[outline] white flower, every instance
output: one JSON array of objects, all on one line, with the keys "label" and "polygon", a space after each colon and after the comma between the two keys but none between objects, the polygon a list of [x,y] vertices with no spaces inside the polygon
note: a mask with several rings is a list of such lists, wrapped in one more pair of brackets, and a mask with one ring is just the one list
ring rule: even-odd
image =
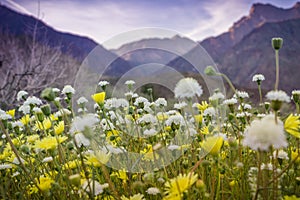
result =
[{"label": "white flower", "polygon": [[0,164],[0,170],[7,169],[11,169],[12,167],[12,165],[10,164]]},{"label": "white flower", "polygon": [[20,127],[20,128],[24,126],[22,122],[20,121],[14,121],[16,122],[12,122],[12,128],[19,127]]},{"label": "white flower", "polygon": [[257,116],[258,118],[262,118],[266,116],[266,114],[262,113],[258,113]]},{"label": "white flower", "polygon": [[77,103],[78,105],[87,103],[89,101],[84,97],[80,97],[77,101]]},{"label": "white flower", "polygon": [[252,79],[253,82],[257,82],[260,81],[260,82],[264,80],[265,80],[265,79],[264,75],[260,74],[255,74]]},{"label": "white flower", "polygon": [[275,122],[275,116],[272,114],[268,114],[270,115],[267,115],[263,118],[259,120],[253,120],[250,125],[246,130],[244,139],[243,143],[245,146],[249,146],[251,149],[255,150],[268,151],[271,146],[272,146],[276,149],[278,149],[282,147],[286,147],[287,145],[286,136],[285,138],[283,123],[281,120],[277,119],[277,125]]},{"label": "white flower", "polygon": [[164,178],[161,177],[157,179],[158,182],[163,183],[165,182]]},{"label": "white flower", "polygon": [[25,160],[21,158],[20,157],[20,161],[16,156],[12,162],[14,164],[20,164],[20,162],[21,161],[23,163],[25,163]]},{"label": "white flower", "polygon": [[148,123],[153,124],[157,122],[157,121],[156,117],[151,114],[146,114],[144,115],[136,121],[139,123]]},{"label": "white flower", "polygon": [[1,120],[5,120],[12,119],[11,115],[10,115],[6,113],[2,113],[1,115],[0,113],[0,118]]},{"label": "white flower", "polygon": [[292,93],[292,95],[300,95],[300,90],[293,90]]},{"label": "white flower", "polygon": [[289,97],[284,91],[280,90],[272,90],[274,91],[270,91],[266,94],[266,98],[271,101],[278,101],[285,102],[289,103],[290,102],[290,98]]},{"label": "white flower", "polygon": [[18,171],[14,173],[13,172],[12,177],[16,177],[16,176],[20,175],[20,171],[19,173]]},{"label": "white flower", "polygon": [[[97,181],[93,180],[89,180],[90,182],[91,187],[92,185],[92,192],[94,192],[94,196],[96,196],[103,193],[103,189],[107,188],[108,186],[108,184],[106,183],[102,185]],[[81,187],[86,191],[89,192],[91,192],[89,187],[88,186],[88,180],[86,180],[82,185]]]},{"label": "white flower", "polygon": [[144,106],[143,110],[147,112],[148,113],[152,113],[153,111],[151,108],[151,107],[153,104],[149,102],[145,102],[144,105]]},{"label": "white flower", "polygon": [[71,111],[65,108],[63,108],[61,109],[55,113],[54,114],[55,117],[60,117],[64,115],[70,115],[71,113]]},{"label": "white flower", "polygon": [[187,134],[188,132],[189,136],[193,136],[198,134],[196,130],[193,128],[189,128]]},{"label": "white flower", "polygon": [[81,109],[83,108],[78,108],[77,112],[80,113],[89,111],[86,109],[88,108]]},{"label": "white flower", "polygon": [[291,99],[295,101],[299,102],[300,94],[300,90],[293,90],[292,93]]},{"label": "white flower", "polygon": [[175,90],[174,88],[175,98],[190,98],[196,96],[200,97],[202,95],[203,91],[201,87],[197,81],[195,79],[191,78],[183,78],[185,79],[181,79],[176,85]]},{"label": "white flower", "polygon": [[64,86],[64,87],[62,91],[62,94],[69,94],[67,93],[75,94],[75,90],[71,85],[68,85]]},{"label": "white flower", "polygon": [[127,80],[125,83],[125,85],[134,85],[135,83],[135,81],[131,80]]},{"label": "white flower", "polygon": [[78,146],[80,147],[85,146],[83,147],[88,147],[90,144],[89,138],[88,140],[82,133],[79,133],[74,136],[75,138],[75,140]]},{"label": "white flower", "polygon": [[223,104],[228,105],[232,105],[237,104],[237,99],[235,98],[230,98],[232,99],[227,99],[223,101]]},{"label": "white flower", "polygon": [[[279,150],[278,153],[277,158],[282,159],[289,160],[289,158],[287,152],[286,152],[283,150]],[[273,153],[274,158],[275,157],[276,157],[277,152],[275,150]]]},{"label": "white flower", "polygon": [[24,105],[41,105],[42,103],[42,101],[38,98],[34,96],[30,96],[32,97],[28,97],[24,103]]},{"label": "white flower", "polygon": [[124,99],[120,100],[116,98],[110,98],[112,99],[107,99],[104,106],[105,106],[106,109],[116,109],[120,107],[127,107],[129,105],[128,101]]},{"label": "white flower", "polygon": [[155,104],[157,107],[162,106],[164,107],[167,106],[167,102],[165,98],[158,98],[155,102]]},{"label": "white flower", "polygon": [[187,106],[187,103],[183,102],[179,102],[181,103],[176,103],[174,104],[174,108],[180,110]]},{"label": "white flower", "polygon": [[216,112],[214,108],[212,107],[208,107],[208,108],[204,110],[203,115],[204,116],[212,116],[210,117],[215,116]]},{"label": "white flower", "polygon": [[245,109],[243,110],[248,110],[252,109],[251,105],[250,104],[246,104],[242,103],[242,104],[238,106],[239,111],[240,110]]},{"label": "white flower", "polygon": [[110,84],[108,81],[101,81],[97,84],[102,87]]},{"label": "white flower", "polygon": [[100,123],[101,128],[105,131],[114,129],[114,125],[107,119],[102,119]]},{"label": "white flower", "polygon": [[140,97],[136,98],[136,99],[134,103],[135,106],[139,106],[139,104],[143,104],[149,101],[147,100],[149,99],[147,99],[143,97]]},{"label": "white flower", "polygon": [[250,117],[253,115],[251,113],[247,112],[240,112],[242,113],[237,113],[236,116],[238,118],[244,118],[246,115],[246,117]]},{"label": "white flower", "polygon": [[53,161],[53,157],[51,156],[49,157],[47,157],[42,160],[43,163],[48,163]]},{"label": "white flower", "polygon": [[52,91],[56,93],[59,93],[60,91],[61,90],[57,88],[53,88]]},{"label": "white flower", "polygon": [[35,106],[32,110],[33,112],[38,113],[42,113],[42,110],[40,108],[36,107]]},{"label": "white flower", "polygon": [[263,163],[261,165],[261,170],[271,170],[269,171],[273,170],[273,165],[270,163],[267,164]]},{"label": "white flower", "polygon": [[166,123],[167,126],[171,126],[173,122],[176,126],[177,125],[183,126],[185,123],[183,116],[179,114],[175,114],[177,115],[173,115],[168,118],[165,123]]},{"label": "white flower", "polygon": [[151,195],[155,195],[160,193],[160,190],[158,188],[154,187],[151,187],[147,189],[146,192],[147,193]]},{"label": "white flower", "polygon": [[122,98],[118,98],[120,99],[117,99],[117,102],[118,108],[125,108],[129,107],[129,103],[126,99]]},{"label": "white flower", "polygon": [[244,91],[240,91],[236,90],[236,93],[234,95],[235,98],[239,98],[244,99],[245,98],[249,98],[249,94],[248,93]]},{"label": "white flower", "polygon": [[168,149],[172,151],[175,150],[177,150],[181,147],[177,145],[170,145],[169,144]]},{"label": "white flower", "polygon": [[93,114],[88,114],[81,117],[75,117],[73,120],[72,125],[71,123],[70,133],[82,132],[87,127],[91,127],[95,125],[100,120]]},{"label": "white flower", "polygon": [[153,136],[158,132],[154,129],[147,129],[142,133],[146,136]]},{"label": "white flower", "polygon": [[17,101],[21,101],[19,100],[23,99],[24,96],[28,95],[28,92],[27,92],[23,90],[22,90],[18,92],[17,95]]},{"label": "white flower", "polygon": [[130,92],[126,92],[124,95],[128,98],[131,98],[132,97],[134,93],[132,91],[128,91]]},{"label": "white flower", "polygon": [[224,99],[225,98],[223,94],[221,92],[217,92],[215,93],[211,96],[209,97],[209,101],[213,101],[221,99]]},{"label": "white flower", "polygon": [[178,111],[174,110],[170,110],[165,113],[168,115],[174,115],[178,114]]}]

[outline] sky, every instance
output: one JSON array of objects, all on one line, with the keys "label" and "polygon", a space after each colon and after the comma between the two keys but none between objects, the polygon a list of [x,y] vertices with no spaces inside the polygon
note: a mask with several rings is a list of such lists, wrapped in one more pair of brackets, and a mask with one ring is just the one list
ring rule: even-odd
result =
[{"label": "sky", "polygon": [[[200,41],[211,36],[216,36],[226,31],[237,21],[242,17],[248,15],[251,7],[253,3],[269,3],[281,8],[291,8],[298,0],[39,0],[0,0],[1,3],[26,14],[33,15],[39,18],[57,30],[76,34],[89,37],[109,49],[116,48],[125,43],[147,37],[171,37],[174,32],[196,41]],[[169,30],[160,34],[154,33],[147,33],[132,35],[119,41],[112,42],[114,38],[132,31],[152,27]]]}]

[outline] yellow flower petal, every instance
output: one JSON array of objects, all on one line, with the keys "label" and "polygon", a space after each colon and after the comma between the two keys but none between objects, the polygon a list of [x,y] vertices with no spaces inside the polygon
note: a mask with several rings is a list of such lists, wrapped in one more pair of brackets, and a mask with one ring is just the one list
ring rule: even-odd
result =
[{"label": "yellow flower petal", "polygon": [[98,93],[94,94],[91,96],[93,100],[97,103],[103,103],[105,99],[106,93],[104,92],[100,92],[102,93]]},{"label": "yellow flower petal", "polygon": [[295,116],[292,114],[291,113],[285,121],[284,127],[286,131],[287,132],[295,137],[300,138],[300,134],[299,130],[300,124],[300,120],[298,116]]}]

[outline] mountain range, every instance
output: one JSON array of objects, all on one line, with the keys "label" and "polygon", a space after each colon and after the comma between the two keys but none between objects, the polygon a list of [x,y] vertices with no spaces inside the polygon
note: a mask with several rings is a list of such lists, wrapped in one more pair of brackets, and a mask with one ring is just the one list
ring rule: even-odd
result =
[{"label": "mountain range", "polygon": [[[191,74],[195,72],[191,63],[187,62],[185,58],[196,58],[200,56],[193,46],[189,47],[190,41],[187,37],[176,36],[169,38],[151,38],[125,44],[117,49],[109,50],[89,38],[68,33],[58,31],[49,26],[42,21],[31,16],[19,13],[0,4],[0,101],[5,102],[15,98],[17,91],[24,88],[39,93],[43,86],[60,86],[64,84],[72,84],[81,64],[89,53],[96,49],[99,56],[89,61],[97,71],[97,66],[109,65],[104,73],[106,77],[118,77],[137,66],[149,63],[160,63],[171,67],[178,71]],[[283,46],[280,52],[280,88],[289,92],[294,89],[299,89],[300,83],[299,57],[300,47],[300,2],[288,9],[278,8],[272,5],[259,3],[253,4],[248,15],[241,18],[230,27],[228,31],[218,36],[209,38],[198,42],[212,58],[219,70],[227,75],[238,88],[255,88],[256,84],[251,81],[252,75],[259,73],[265,74],[266,79],[262,85],[263,89],[272,89],[275,78],[275,63],[274,52],[271,45],[271,39],[276,36],[284,39]],[[160,47],[172,46],[185,54],[181,56],[173,52],[166,51]],[[35,49],[44,49],[38,60]],[[19,60],[30,57],[30,62],[21,61]],[[144,48],[150,45],[156,48]],[[59,76],[53,72],[60,71]],[[51,58],[53,63],[46,62]],[[35,53],[33,58],[31,53]],[[20,75],[25,72],[25,76]],[[14,83],[18,80],[18,85]]]}]

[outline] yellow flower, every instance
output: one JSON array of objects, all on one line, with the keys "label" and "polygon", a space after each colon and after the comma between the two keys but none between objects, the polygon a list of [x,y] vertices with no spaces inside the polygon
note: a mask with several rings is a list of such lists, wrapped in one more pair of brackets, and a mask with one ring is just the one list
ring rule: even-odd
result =
[{"label": "yellow flower", "polygon": [[32,144],[36,142],[35,141],[39,139],[39,135],[35,134],[33,135],[27,136],[27,142]]},{"label": "yellow flower", "polygon": [[46,130],[50,129],[52,124],[51,123],[50,119],[49,118],[45,118],[47,119],[44,119],[42,123],[38,121],[36,123],[36,128],[40,130]]},{"label": "yellow flower", "polygon": [[210,133],[209,128],[208,126],[205,126],[201,128],[200,133],[206,135]]},{"label": "yellow flower", "polygon": [[167,131],[171,131],[172,130],[171,126],[167,126],[163,128],[165,129],[163,130]]},{"label": "yellow flower", "polygon": [[300,198],[299,198],[294,195],[292,196],[284,196],[284,199],[282,200],[300,200]]},{"label": "yellow flower", "polygon": [[30,116],[28,114],[24,116],[23,116],[20,121],[24,124],[22,125],[27,125],[28,124],[30,120]]},{"label": "yellow flower", "polygon": [[71,161],[70,161],[64,164],[63,168],[64,170],[67,169],[74,169],[78,167],[80,163],[79,162],[78,160],[73,160]]},{"label": "yellow flower", "polygon": [[91,95],[92,99],[97,103],[103,103],[104,102],[106,93],[105,92],[101,92],[99,93],[98,93]]},{"label": "yellow flower", "polygon": [[54,125],[54,130],[55,134],[59,135],[60,134],[64,131],[64,126],[65,128],[64,123],[64,121],[60,121],[55,127]]},{"label": "yellow flower", "polygon": [[[297,158],[297,159],[295,162],[298,163],[300,162],[300,156],[297,155],[300,153],[299,152],[296,148],[296,150],[291,150],[291,160],[294,160]],[[297,157],[299,158],[296,157],[299,156]]]},{"label": "yellow flower", "polygon": [[166,113],[160,112],[158,114],[157,112],[157,116],[156,114],[158,120],[161,121],[167,120],[168,119],[168,115]]},{"label": "yellow flower", "polygon": [[56,148],[58,144],[58,142],[61,143],[68,139],[67,138],[66,136],[61,136],[63,137],[59,136],[58,138],[51,136],[47,137],[46,137],[41,140],[36,141],[35,144],[35,148],[43,149],[48,150],[52,150]]},{"label": "yellow flower", "polygon": [[180,200],[182,195],[183,195],[183,192],[185,192],[196,182],[198,178],[197,174],[191,173],[183,175],[181,173],[180,175],[176,177],[165,183],[166,190],[165,194],[168,195],[163,199],[178,199]]},{"label": "yellow flower", "polygon": [[40,189],[40,190],[44,192],[48,191],[51,187],[52,183],[54,183],[54,180],[48,177],[41,176],[39,179],[38,181],[37,179],[37,185]]},{"label": "yellow flower", "polygon": [[230,187],[234,187],[235,186],[237,182],[234,180],[230,182],[229,183]]},{"label": "yellow flower", "polygon": [[59,118],[54,115],[52,114],[51,113],[50,118],[52,121],[57,121],[58,119]]},{"label": "yellow flower", "polygon": [[0,153],[0,160],[5,160],[9,158],[11,155],[12,157],[12,151],[10,145],[9,145],[5,147],[2,153],[1,155]]},{"label": "yellow flower", "polygon": [[128,198],[123,195],[121,198],[121,200],[144,200],[144,198],[143,194],[136,194],[132,196],[131,196]]},{"label": "yellow flower", "polygon": [[105,164],[109,161],[110,155],[111,154],[107,154],[102,151],[96,151],[95,154],[91,153],[89,153],[86,157],[86,163],[91,166],[98,167],[99,167],[103,164]]},{"label": "yellow flower", "polygon": [[98,160],[99,161],[103,164],[106,164],[109,160],[111,155],[110,153],[106,153],[102,151],[95,151],[95,154]]},{"label": "yellow flower", "polygon": [[203,119],[203,115],[199,114],[197,115],[194,116],[194,117],[196,124],[200,124],[199,123],[201,124]]},{"label": "yellow flower", "polygon": [[294,116],[293,114],[290,114],[286,120],[285,119],[284,127],[286,131],[287,132],[292,135],[298,138],[300,138],[300,134],[299,130],[300,124],[300,120],[298,116]]},{"label": "yellow flower", "polygon": [[208,153],[210,153],[210,154],[215,156],[218,155],[219,152],[223,144],[223,138],[219,136],[212,136],[207,138],[205,139],[207,140],[203,141],[202,145],[201,145],[204,150]]},{"label": "yellow flower", "polygon": [[143,149],[144,150],[139,153],[143,154],[143,158],[141,159],[146,160],[154,160],[154,153],[155,155],[156,160],[159,156],[158,154],[153,151],[153,149],[152,145],[147,145],[147,148]]},{"label": "yellow flower", "polygon": [[206,101],[202,101],[201,104],[197,103],[196,105],[200,112],[203,113],[205,109],[206,109],[210,106],[209,105]]},{"label": "yellow flower", "polygon": [[12,109],[5,112],[10,115],[12,117],[16,116],[15,115],[15,109]]},{"label": "yellow flower", "polygon": [[110,175],[113,176],[117,176],[118,178],[124,180],[122,181],[127,181],[128,179],[128,178],[127,174],[125,170],[119,170],[118,172],[114,172]]}]

